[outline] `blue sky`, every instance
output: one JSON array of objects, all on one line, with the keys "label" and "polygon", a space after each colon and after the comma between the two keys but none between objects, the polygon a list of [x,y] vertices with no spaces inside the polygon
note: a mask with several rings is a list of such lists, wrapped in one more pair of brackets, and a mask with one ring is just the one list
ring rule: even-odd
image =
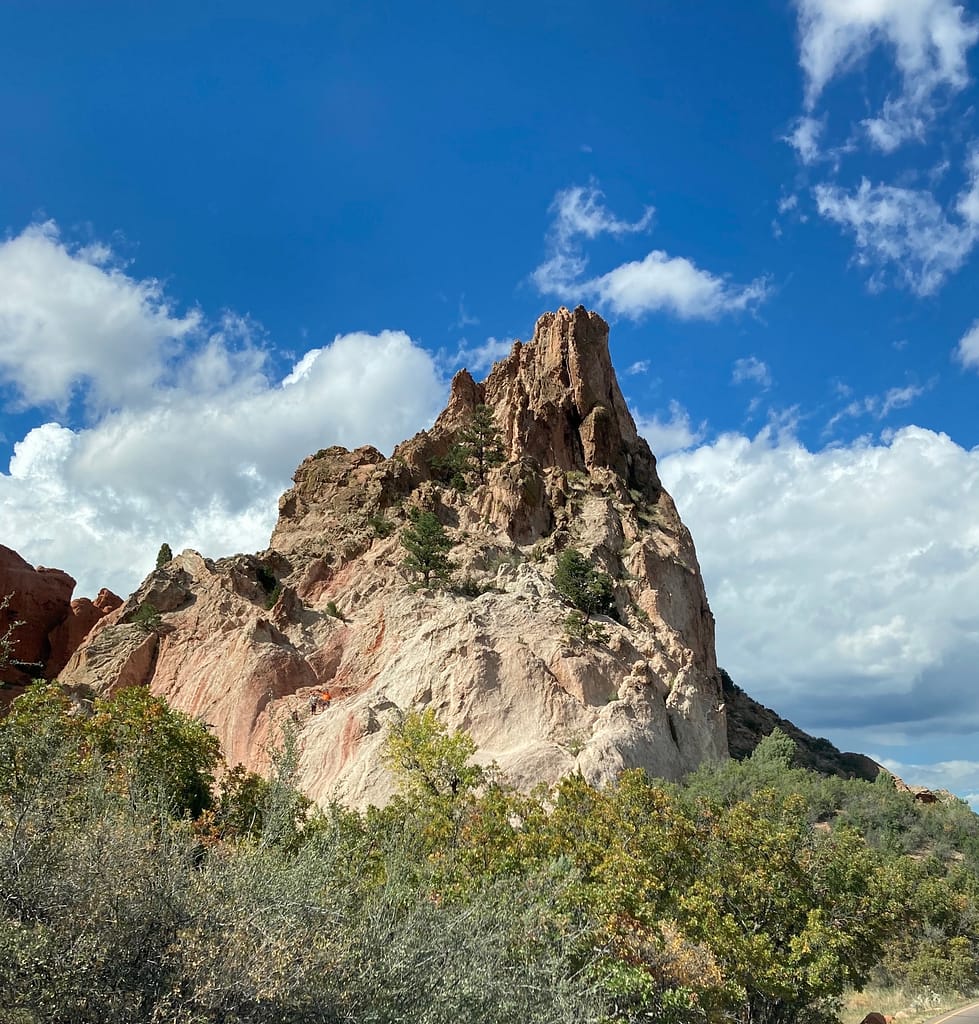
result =
[{"label": "blue sky", "polygon": [[161,540],[216,555],[265,547],[279,495],[302,456],[331,443],[392,445],[429,423],[459,365],[480,374],[547,309],[583,302],[607,316],[620,382],[697,543],[718,627],[718,659],[748,691],[811,731],[892,762],[907,778],[979,795],[979,416],[979,88],[979,7],[950,0],[760,0],[756,3],[230,4],[12,3],[0,13],[0,508],[1,540],[35,563],[65,567],[89,595],[104,584],[127,593],[150,568]]}]

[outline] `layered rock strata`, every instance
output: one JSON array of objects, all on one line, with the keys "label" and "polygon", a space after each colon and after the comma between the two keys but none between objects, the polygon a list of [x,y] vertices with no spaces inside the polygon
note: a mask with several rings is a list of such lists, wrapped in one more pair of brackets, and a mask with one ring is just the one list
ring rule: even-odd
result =
[{"label": "layered rock strata", "polygon": [[[411,709],[431,707],[448,727],[470,732],[484,761],[493,761],[521,787],[552,781],[576,769],[598,784],[633,766],[670,779],[727,753],[723,697],[715,658],[713,624],[691,538],[659,480],[654,457],[635,427],[611,367],[607,324],[582,307],[543,315],[529,343],[518,343],[481,383],[462,370],[453,380],[449,403],[432,428],[399,445],[389,459],[373,448],[323,450],[303,461],[281,503],[268,551],[214,562],[187,551],[150,575],[134,596],[93,630],[62,674],[62,680],[104,692],[125,684],[146,684],[177,707],[205,718],[220,738],[228,760],[260,769],[267,764],[268,745],[288,723],[298,736],[300,785],[317,800],[336,798],[358,805],[387,800],[392,784],[381,755],[388,726]],[[615,619],[604,617],[591,641],[577,638],[565,626],[571,609],[552,584],[557,558],[566,547],[577,548],[614,581]],[[453,542],[454,590],[420,590],[406,571],[400,537],[413,507],[433,511]],[[450,487],[446,459],[482,405],[491,410],[503,459],[463,492]],[[139,625],[140,609],[151,604],[161,621]],[[330,691],[329,707],[313,711],[317,693]]]}]

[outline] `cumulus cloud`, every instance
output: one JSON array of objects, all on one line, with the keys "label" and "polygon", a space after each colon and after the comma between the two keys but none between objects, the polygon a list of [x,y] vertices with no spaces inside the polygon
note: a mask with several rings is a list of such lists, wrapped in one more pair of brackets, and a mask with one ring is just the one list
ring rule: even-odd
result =
[{"label": "cumulus cloud", "polygon": [[930,192],[884,185],[872,186],[866,178],[855,191],[825,184],[817,185],[814,190],[819,213],[853,235],[856,248],[856,263],[872,270],[871,287],[880,287],[890,279],[920,295],[931,295],[939,289],[948,275],[958,270],[968,257],[979,239],[979,160],[970,159],[970,180],[955,203],[956,218],[946,213]]},{"label": "cumulus cloud", "polygon": [[12,389],[23,406],[49,406],[63,411],[76,393],[84,389],[85,399],[96,409],[146,398],[164,377],[168,360],[182,353],[186,339],[200,327],[200,315],[194,311],[181,316],[174,314],[157,280],[133,280],[114,264],[111,250],[100,244],[74,248],[62,241],[54,222],[31,226],[19,235],[0,243],[0,380]]},{"label": "cumulus cloud", "polygon": [[943,434],[911,426],[896,431],[886,442],[862,442],[810,452],[791,432],[766,429],[753,438],[734,433],[660,460],[660,473],[694,536],[716,620],[718,659],[750,693],[813,732],[853,730],[867,744],[868,730],[877,729],[882,742],[905,743],[925,737],[948,739],[979,729],[979,711],[974,700],[975,666],[979,648],[979,612],[974,601],[979,579],[979,449],[965,450]]},{"label": "cumulus cloud", "polygon": [[[938,96],[959,92],[968,82],[968,53],[979,37],[979,26],[955,0],[797,0],[799,18],[800,62],[806,79],[805,105],[807,121],[829,82],[850,70],[880,45],[891,51],[900,79],[900,92],[886,98],[880,110],[862,122],[869,141],[884,152],[891,152],[907,140],[923,137],[934,114]],[[803,144],[795,144],[804,160],[812,161]]]},{"label": "cumulus cloud", "polygon": [[617,314],[635,320],[654,312],[668,312],[682,319],[714,319],[725,313],[744,311],[763,301],[768,291],[767,283],[761,278],[745,286],[738,286],[697,266],[687,258],[670,256],[662,250],[651,251],[643,259],[624,263],[599,276],[583,280],[588,263],[582,249],[580,239],[592,240],[603,234],[619,237],[647,230],[654,212],[649,206],[639,219],[633,222],[620,220],[606,208],[602,192],[593,185],[586,187],[576,186],[559,192],[551,205],[553,220],[548,236],[548,256],[530,276],[541,293],[555,295],[570,304],[588,299]]},{"label": "cumulus cloud", "polygon": [[548,257],[530,276],[542,293],[564,295],[585,272],[587,261],[581,249],[579,238],[592,239],[605,234],[617,237],[644,231],[649,227],[655,212],[654,207],[647,207],[640,218],[633,222],[621,220],[608,210],[604,202],[604,195],[596,185],[572,186],[557,193],[548,211],[552,214],[552,222],[548,232]]},{"label": "cumulus cloud", "polygon": [[[65,568],[79,579],[79,592],[90,594],[105,585],[127,594],[149,568],[160,542],[167,540],[175,550],[190,545],[211,556],[264,548],[276,515],[276,500],[289,481],[286,475],[307,453],[332,444],[390,446],[424,425],[438,409],[445,390],[433,358],[401,331],[346,334],[304,354],[281,380],[268,378],[256,326],[230,314],[208,330],[200,314],[181,318],[172,313],[157,283],[135,280],[107,263],[62,245],[52,227],[27,232],[27,259],[13,263],[23,294],[38,297],[36,314],[22,298],[23,316],[5,319],[0,337],[0,360],[9,386],[24,404],[62,403],[78,392],[93,410],[81,426],[51,421],[35,428],[15,444],[7,474],[0,473],[0,506],[5,542],[33,562]],[[83,282],[60,306],[53,304],[45,277],[52,258],[65,285]],[[146,363],[137,367],[118,339],[98,341],[98,325],[127,332]],[[68,368],[59,365],[53,382],[43,385],[54,352],[64,352]],[[77,334],[65,312],[68,307],[77,321]],[[50,259],[35,259],[38,244]]]},{"label": "cumulus cloud", "polygon": [[768,295],[768,284],[761,278],[746,286],[737,286],[698,267],[687,258],[670,256],[656,249],[641,260],[626,263],[582,285],[585,291],[616,314],[635,319],[652,312],[668,312],[682,319],[715,319],[725,313],[740,312],[758,305]]},{"label": "cumulus cloud", "polygon": [[706,434],[707,425],[704,421],[696,428],[692,425],[689,412],[676,399],[669,402],[669,413],[664,419],[659,412],[649,417],[634,412],[638,432],[646,439],[657,458],[661,458],[672,453],[689,449],[701,442]]},{"label": "cumulus cloud", "polygon": [[966,368],[979,371],[979,320],[976,320],[959,342],[955,354],[957,359]]}]

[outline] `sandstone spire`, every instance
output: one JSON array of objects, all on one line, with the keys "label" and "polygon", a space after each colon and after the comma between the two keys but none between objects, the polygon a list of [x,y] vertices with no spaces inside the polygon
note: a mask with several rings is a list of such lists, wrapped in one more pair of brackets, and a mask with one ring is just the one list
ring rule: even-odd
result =
[{"label": "sandstone spire", "polygon": [[[581,307],[542,315],[528,343],[518,342],[482,383],[463,370],[453,380],[449,403],[432,428],[401,444],[389,459],[373,448],[327,448],[304,460],[280,503],[280,516],[266,553],[211,562],[187,551],[150,575],[139,591],[84,644],[62,677],[105,689],[136,680],[215,725],[229,758],[260,768],[275,723],[291,717],[299,734],[302,784],[316,798],[335,796],[357,803],[385,800],[391,784],[379,757],[387,724],[413,707],[431,706],[450,727],[469,730],[485,760],[494,760],[520,785],[549,782],[576,768],[597,783],[630,766],[671,778],[726,753],[725,726],[709,611],[692,542],[659,478],[650,448],[638,435],[610,363],[607,324]],[[602,620],[590,642],[567,633],[568,606],[552,583],[558,556],[573,546],[613,579],[616,620]],[[454,541],[455,591],[418,591],[404,576],[399,538],[413,506],[435,512]],[[490,408],[505,457],[463,491],[452,488],[445,465],[479,405]],[[165,625],[151,635],[131,621],[143,600],[161,611]],[[324,687],[334,696],[329,710],[311,714],[311,698]]]}]

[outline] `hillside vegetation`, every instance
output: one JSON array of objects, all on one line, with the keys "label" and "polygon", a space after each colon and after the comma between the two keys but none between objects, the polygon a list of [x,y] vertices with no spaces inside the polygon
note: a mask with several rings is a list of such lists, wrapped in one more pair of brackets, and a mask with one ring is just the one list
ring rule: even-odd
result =
[{"label": "hillside vegetation", "polygon": [[445,732],[431,713],[407,715],[388,737],[385,751],[401,794],[382,810],[315,809],[290,783],[296,757],[286,734],[270,780],[236,769],[215,782],[220,752],[206,728],[140,688],[80,704],[56,685],[38,684],[16,701],[0,728],[0,1016],[4,1024],[290,1022],[492,1022],[736,1021],[740,1024],[786,1024],[833,1019],[841,993],[870,979],[948,993],[974,990],[979,942],[979,821],[962,802],[921,806],[889,784],[826,778],[792,766],[793,743],[776,732],[749,759],[699,771],[683,785],[664,785],[632,771],[601,791],[572,776],[552,790],[521,794],[472,762],[472,740]]}]

